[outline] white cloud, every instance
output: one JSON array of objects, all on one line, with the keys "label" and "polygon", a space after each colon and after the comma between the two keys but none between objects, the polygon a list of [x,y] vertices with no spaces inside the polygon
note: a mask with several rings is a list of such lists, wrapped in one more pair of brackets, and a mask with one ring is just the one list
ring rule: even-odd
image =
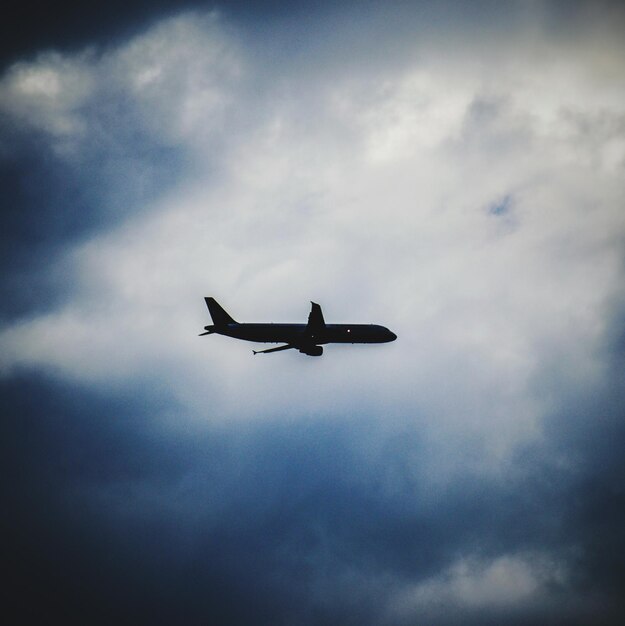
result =
[{"label": "white cloud", "polygon": [[93,92],[95,82],[91,64],[93,60],[92,54],[88,52],[74,57],[65,57],[57,53],[43,54],[33,62],[19,62],[11,67],[0,83],[0,111],[5,111],[15,118],[15,124],[27,124],[58,139],[64,139],[69,136],[82,134],[86,129],[79,112],[80,107],[87,101]]},{"label": "white cloud", "polygon": [[550,598],[547,591],[550,587],[554,591],[565,583],[567,578],[566,570],[547,555],[525,553],[501,556],[491,560],[469,559],[460,559],[444,572],[400,592],[389,604],[389,610],[394,619],[390,621],[417,619],[437,622],[444,616],[447,623],[451,615],[462,616],[468,621],[470,616],[480,612],[492,614],[494,610],[508,616],[516,611],[521,614],[530,614],[538,608],[543,608],[558,598]]},{"label": "white cloud", "polygon": [[[442,463],[459,469],[471,441],[485,453],[470,462],[490,467],[516,444],[538,434],[540,419],[553,397],[543,389],[593,385],[603,372],[598,347],[610,299],[619,289],[625,221],[622,206],[623,101],[613,79],[621,70],[594,75],[594,58],[570,48],[565,63],[551,47],[545,67],[537,67],[530,51],[511,51],[502,41],[490,43],[487,63],[464,39],[442,58],[422,55],[381,77],[380,65],[347,77],[339,59],[322,72],[274,74],[218,18],[185,15],[163,23],[125,45],[102,56],[44,57],[15,66],[2,80],[1,105],[20,123],[29,123],[52,134],[74,133],[89,143],[100,104],[109,112],[111,100],[132,107],[133,117],[111,124],[121,141],[133,141],[124,124],[137,123],[156,140],[181,146],[191,155],[193,174],[139,215],[74,247],[67,255],[83,274],[74,296],[63,308],[2,329],[2,370],[23,366],[49,367],[69,378],[102,384],[123,384],[146,377],[176,394],[192,415],[247,419],[320,412],[377,412],[387,420],[421,420]],[[330,347],[321,361],[290,353],[252,358],[250,346],[218,337],[196,338],[208,318],[201,298],[213,294],[241,321],[304,321],[311,298],[323,304],[327,320],[384,323],[400,335],[396,344],[368,348]],[[508,195],[510,207],[499,216],[488,209]],[[87,100],[94,111],[79,113]]]},{"label": "white cloud", "polygon": [[115,87],[117,98],[129,100],[138,112],[138,121],[144,124],[151,135],[169,143],[184,143],[188,145],[208,140],[216,133],[220,132],[233,101],[233,92],[244,70],[236,41],[226,33],[217,13],[206,14],[185,14],[165,21],[105,57],[99,69],[105,85]]},{"label": "white cloud", "polygon": [[235,40],[227,34],[215,12],[206,14],[184,14],[161,23],[118,48],[103,52],[92,49],[78,55],[62,55],[56,52],[42,54],[31,62],[22,61],[14,64],[0,82],[0,110],[11,115],[17,124],[49,133],[51,143],[60,155],[73,155],[98,143],[108,147],[113,140],[131,145],[138,131],[147,133],[152,142],[190,147],[212,141],[220,134],[233,105],[233,92],[244,70]]}]

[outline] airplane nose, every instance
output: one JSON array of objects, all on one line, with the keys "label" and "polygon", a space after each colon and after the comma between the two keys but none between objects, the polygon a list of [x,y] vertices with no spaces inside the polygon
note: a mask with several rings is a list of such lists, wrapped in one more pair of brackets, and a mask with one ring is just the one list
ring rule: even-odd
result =
[{"label": "airplane nose", "polygon": [[397,335],[391,331],[389,329],[389,341],[394,341],[397,339]]}]

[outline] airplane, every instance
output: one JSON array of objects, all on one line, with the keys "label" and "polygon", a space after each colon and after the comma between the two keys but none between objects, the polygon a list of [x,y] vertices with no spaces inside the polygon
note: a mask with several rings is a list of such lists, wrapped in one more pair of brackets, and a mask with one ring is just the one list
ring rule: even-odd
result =
[{"label": "airplane", "polygon": [[296,348],[301,353],[311,356],[321,356],[324,352],[321,344],[336,343],[384,343],[396,340],[397,336],[386,327],[370,324],[326,324],[319,304],[311,302],[312,307],[306,324],[246,323],[238,323],[211,297],[205,297],[205,301],[214,324],[203,327],[205,331],[199,335],[219,334],[243,340],[264,343],[284,343],[285,345],[262,350],[253,350],[253,354],[270,353]]}]

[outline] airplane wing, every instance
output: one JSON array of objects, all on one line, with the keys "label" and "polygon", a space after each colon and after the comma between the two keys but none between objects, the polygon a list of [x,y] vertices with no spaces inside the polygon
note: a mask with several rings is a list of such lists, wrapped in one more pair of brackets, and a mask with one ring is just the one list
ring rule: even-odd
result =
[{"label": "airplane wing", "polygon": [[289,349],[293,349],[297,347],[296,346],[289,344],[285,344],[287,345],[279,346],[277,347],[264,350],[257,351],[253,350],[254,355],[261,353],[270,353]]}]

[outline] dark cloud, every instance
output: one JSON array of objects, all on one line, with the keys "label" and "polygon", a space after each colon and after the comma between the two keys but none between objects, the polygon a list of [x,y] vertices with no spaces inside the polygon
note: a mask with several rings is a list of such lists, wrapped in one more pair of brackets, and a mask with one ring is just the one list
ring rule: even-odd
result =
[{"label": "dark cloud", "polygon": [[[625,441],[625,385],[622,378],[624,359],[623,346],[619,346],[607,363],[606,377],[602,385],[588,394],[573,393],[566,404],[546,423],[553,458],[569,464],[563,500],[562,534],[579,548],[575,582],[583,589],[606,595],[607,607],[611,606],[615,623],[625,614],[625,606],[620,599],[620,591],[625,584],[625,513],[625,461],[622,452]],[[622,316],[616,316],[617,321],[615,331],[622,329]]]},{"label": "dark cloud", "polygon": [[[0,68],[5,69],[10,63],[43,50],[75,51],[87,46],[107,47],[124,40],[145,30],[159,20],[179,13],[185,10],[218,10],[253,26],[254,22],[266,25],[268,20],[279,19],[286,14],[294,18],[311,12],[310,4],[299,0],[286,4],[277,0],[134,0],[127,2],[116,0],[105,2],[98,0],[87,4],[73,0],[66,0],[53,6],[43,0],[25,0],[21,2],[10,1],[5,7],[10,19],[4,20],[0,29]],[[312,12],[316,12],[325,5],[326,9],[334,3],[324,1],[316,4]]]},{"label": "dark cloud", "polygon": [[[30,376],[2,382],[2,471],[5,493],[2,536],[12,601],[28,620],[57,617],[72,621],[186,623],[369,623],[390,621],[384,608],[401,587],[426,581],[468,554],[488,560],[503,554],[540,553],[565,565],[574,575],[552,585],[546,607],[530,601],[522,607],[465,610],[457,621],[451,613],[439,615],[439,623],[544,623],[556,615],[568,615],[567,623],[617,624],[622,606],[624,515],[622,446],[625,441],[622,418],[623,394],[614,385],[592,405],[592,429],[585,409],[565,410],[550,420],[549,440],[519,453],[510,472],[494,479],[470,474],[435,495],[415,460],[427,453],[416,429],[410,427],[391,438],[376,430],[376,418],[363,416],[356,421],[330,416],[293,424],[266,424],[245,429],[207,427],[191,434],[162,424],[156,416],[177,411],[171,397],[100,394]],[[373,435],[379,444],[373,453],[367,444]],[[578,616],[566,606],[572,593]]]},{"label": "dark cloud", "polygon": [[0,278],[1,317],[5,320],[46,310],[66,296],[74,279],[70,268],[63,264],[62,255],[69,246],[144,210],[156,196],[178,180],[187,162],[183,151],[174,145],[166,145],[146,133],[131,106],[113,101],[95,107],[87,105],[81,109],[91,131],[89,140],[71,148],[75,154],[61,154],[48,135],[27,125],[17,129],[13,122],[0,116],[0,194],[3,199],[3,228],[0,237],[0,262],[4,270]]},{"label": "dark cloud", "polygon": [[199,0],[189,0],[185,2],[175,2],[171,0],[155,0],[151,2],[140,0],[125,2],[120,1],[83,3],[77,1],[69,0],[54,5],[40,0],[27,0],[23,2],[11,2],[5,7],[11,19],[4,20],[1,30],[0,63],[3,67],[20,58],[27,57],[38,51],[47,49],[72,50],[88,45],[99,44],[108,44],[113,40],[125,37],[145,28],[150,21],[188,7],[200,6],[204,3]]},{"label": "dark cloud", "polygon": [[[61,163],[53,156],[46,156],[45,150],[3,160],[0,164],[0,192],[5,203],[3,210],[3,230],[0,236],[0,259],[4,270],[0,279],[0,297],[3,303],[1,316],[5,321],[28,313],[32,314],[46,310],[67,296],[74,278],[72,269],[63,264],[62,255],[69,245],[89,236],[106,225],[110,227],[128,215],[127,208],[132,207],[138,212],[175,177],[177,168],[175,159],[169,159],[170,166],[156,166],[143,177],[136,188],[121,188],[115,184],[114,171],[133,167],[133,156],[127,154],[111,160],[83,162],[79,169]],[[93,177],[98,183],[85,186],[85,178]]]}]

